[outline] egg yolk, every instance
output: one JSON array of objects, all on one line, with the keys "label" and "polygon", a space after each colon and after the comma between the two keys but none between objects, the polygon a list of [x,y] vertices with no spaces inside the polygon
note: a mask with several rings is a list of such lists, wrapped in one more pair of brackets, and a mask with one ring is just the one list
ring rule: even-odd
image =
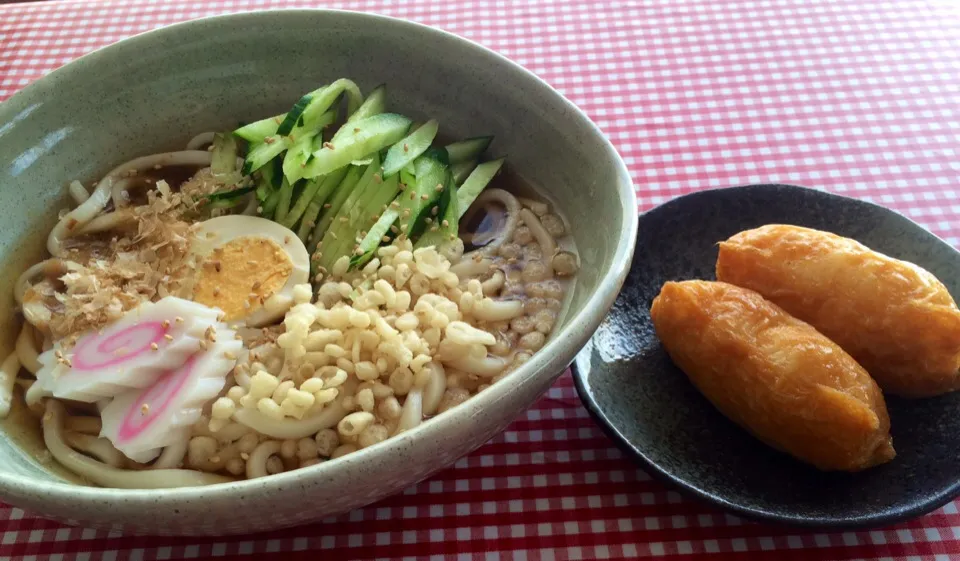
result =
[{"label": "egg yolk", "polygon": [[193,300],[207,306],[220,308],[226,315],[225,320],[230,321],[244,317],[257,308],[283,287],[294,269],[289,256],[276,242],[269,239],[251,236],[237,238],[215,249],[203,264],[195,285]]}]

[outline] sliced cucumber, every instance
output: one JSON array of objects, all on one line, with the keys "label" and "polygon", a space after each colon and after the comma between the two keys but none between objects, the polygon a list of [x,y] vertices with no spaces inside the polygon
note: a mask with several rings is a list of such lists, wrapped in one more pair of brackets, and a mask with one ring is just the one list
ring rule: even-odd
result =
[{"label": "sliced cucumber", "polygon": [[262,142],[264,138],[277,134],[277,130],[285,115],[281,114],[276,116],[266,118],[244,126],[233,131],[233,135],[242,138],[251,143],[257,143]]},{"label": "sliced cucumber", "polygon": [[486,187],[503,165],[505,158],[485,162],[477,166],[460,187],[457,194],[458,200],[459,216],[463,215],[469,207],[482,191]]},{"label": "sliced cucumber", "polygon": [[247,176],[258,170],[284,151],[288,146],[287,138],[275,135],[265,138],[264,142],[252,145],[248,153],[241,171],[243,175]]},{"label": "sliced cucumber", "polygon": [[450,144],[445,147],[448,153],[450,164],[456,164],[471,160],[477,160],[490,145],[494,137],[492,136],[484,136],[467,139]]},{"label": "sliced cucumber", "polygon": [[361,241],[360,236],[365,236],[368,229],[372,227],[394,199],[398,191],[398,177],[396,175],[378,182],[376,175],[351,206],[349,200],[341,210],[341,216],[345,216],[348,220],[339,222],[335,221],[332,229],[337,228],[337,240],[327,248],[322,250],[323,255],[320,261],[321,265],[331,268],[342,256],[354,256]]},{"label": "sliced cucumber", "polygon": [[289,145],[282,166],[284,175],[289,181],[294,182],[302,178],[304,169],[309,158],[320,142],[323,128],[335,121],[337,117],[336,111],[331,110],[325,113],[316,121],[317,129],[311,132],[305,129],[296,131],[299,136],[293,136],[287,137]]},{"label": "sliced cucumber", "polygon": [[475,169],[479,162],[476,160],[469,160],[471,161],[461,162],[451,166],[454,182],[457,186],[462,185],[471,172]]},{"label": "sliced cucumber", "polygon": [[380,85],[371,92],[357,110],[352,112],[348,112],[348,118],[346,122],[350,123],[379,114],[384,113],[386,109],[386,92],[385,85]]},{"label": "sliced cucumber", "polygon": [[368,262],[373,256],[378,247],[384,242],[384,237],[388,236],[390,229],[400,216],[398,209],[388,208],[370,229],[359,245],[355,255],[351,257],[350,264],[351,268],[357,268],[362,266]]},{"label": "sliced cucumber", "polygon": [[422,154],[429,148],[437,134],[439,125],[436,120],[430,120],[410,134],[390,147],[384,160],[383,169],[384,178],[395,174]]},{"label": "sliced cucumber", "polygon": [[363,175],[352,190],[340,204],[334,216],[324,216],[322,220],[330,219],[316,250],[323,255],[317,260],[320,265],[328,269],[335,263],[334,255],[339,256],[339,248],[345,243],[351,243],[356,233],[350,230],[351,214],[359,203],[364,202],[368,196],[367,192],[383,183],[377,183],[375,176],[379,177],[380,165],[379,156],[367,167]]},{"label": "sliced cucumber", "polygon": [[283,222],[288,214],[295,186],[289,182],[284,178],[279,191],[280,195],[276,209],[274,219],[278,222]]},{"label": "sliced cucumber", "polygon": [[323,242],[334,238],[330,234],[341,214],[346,212],[345,205],[352,195],[356,201],[356,193],[363,190],[373,179],[374,174],[378,173],[380,168],[379,157],[375,157],[372,163],[364,169],[359,167],[354,169],[362,169],[362,174],[352,183],[346,183],[351,178],[349,174],[336,189],[329,201],[330,207],[324,210],[317,225],[314,227],[313,240],[318,250]]},{"label": "sliced cucumber", "polygon": [[325,176],[320,177],[307,181],[303,192],[294,206],[280,224],[292,229],[304,214],[311,203],[317,198],[322,198],[320,205],[322,205],[324,201],[338,184],[342,181],[348,170],[347,165]]},{"label": "sliced cucumber", "polygon": [[211,202],[216,202],[229,201],[234,204],[237,198],[247,194],[255,190],[256,186],[248,186],[239,188],[214,192],[206,196],[207,200]]},{"label": "sliced cucumber", "polygon": [[225,175],[237,171],[237,145],[236,140],[232,135],[225,133],[215,133],[213,141],[213,148],[211,158],[211,172],[215,175]]},{"label": "sliced cucumber", "polygon": [[281,192],[279,189],[273,191],[262,204],[262,209],[261,216],[265,218],[271,219],[273,218],[281,196]]},{"label": "sliced cucumber", "polygon": [[277,130],[277,134],[286,136],[298,130],[312,132],[320,128],[319,122],[322,115],[332,107],[341,93],[345,93],[348,99],[348,113],[352,113],[360,106],[363,99],[360,90],[353,81],[346,79],[339,79],[332,83],[307,94],[301,98],[287,114]]},{"label": "sliced cucumber", "polygon": [[400,232],[413,240],[421,231],[429,208],[436,203],[445,188],[444,182],[446,178],[448,166],[444,165],[438,157],[439,153],[431,150],[416,160],[416,179],[414,185],[409,185],[399,198],[400,210]]},{"label": "sliced cucumber", "polygon": [[452,172],[448,170],[446,183],[447,187],[441,195],[438,205],[438,216],[432,225],[426,228],[426,232],[417,240],[416,247],[436,246],[438,247],[456,238],[458,234],[460,213],[457,189],[452,178]]},{"label": "sliced cucumber", "polygon": [[398,114],[380,114],[346,124],[320,149],[313,153],[314,158],[306,166],[302,177],[310,178],[328,173],[333,170],[348,164],[352,161],[366,157],[372,153],[377,152],[395,143],[405,135],[411,120]]}]

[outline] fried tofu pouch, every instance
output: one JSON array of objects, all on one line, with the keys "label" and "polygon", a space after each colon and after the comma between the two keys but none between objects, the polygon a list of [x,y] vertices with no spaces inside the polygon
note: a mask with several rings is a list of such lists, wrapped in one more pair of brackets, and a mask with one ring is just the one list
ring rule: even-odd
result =
[{"label": "fried tofu pouch", "polygon": [[885,392],[905,397],[926,397],[960,389],[960,311],[945,286],[930,273],[916,265],[880,254],[853,240],[826,232],[788,225],[768,225],[736,234],[720,245],[716,271],[719,280],[755,290],[796,317],[808,323],[841,346],[869,372]]},{"label": "fried tofu pouch", "polygon": [[847,353],[812,327],[790,315],[755,292],[721,282],[689,281],[666,283],[652,305],[651,316],[658,337],[676,365],[685,372],[691,381],[723,414],[767,444],[825,471],[859,471],[891,460],[895,455],[889,431],[889,418],[881,391],[866,371]]}]

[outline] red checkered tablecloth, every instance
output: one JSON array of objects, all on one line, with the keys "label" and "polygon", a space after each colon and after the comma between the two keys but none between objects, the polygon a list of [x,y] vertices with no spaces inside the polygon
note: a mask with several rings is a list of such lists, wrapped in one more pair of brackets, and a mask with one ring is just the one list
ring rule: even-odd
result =
[{"label": "red checkered tablecloth", "polygon": [[[585,110],[615,144],[632,172],[643,210],[689,191],[756,182],[787,182],[847,193],[898,209],[957,246],[960,242],[960,204],[956,185],[960,168],[960,3],[930,0],[658,0],[607,2],[546,0],[510,3],[489,1],[361,0],[323,6],[390,14],[442,28],[491,47],[532,70]],[[567,373],[543,398],[499,436],[452,467],[400,495],[319,524],[262,535],[216,539],[141,538],[65,526],[35,518],[17,508],[0,505],[0,557],[11,559],[145,559],[206,558],[246,554],[287,559],[307,550],[311,559],[615,559],[640,557],[734,559],[960,559],[960,516],[957,502],[910,523],[864,532],[820,533],[748,522],[681,496],[634,466],[611,444],[581,406]],[[316,6],[313,2],[226,0],[137,0],[129,1],[54,1],[0,6],[0,101],[49,71],[89,51],[140,32],[192,18],[251,9]]]}]

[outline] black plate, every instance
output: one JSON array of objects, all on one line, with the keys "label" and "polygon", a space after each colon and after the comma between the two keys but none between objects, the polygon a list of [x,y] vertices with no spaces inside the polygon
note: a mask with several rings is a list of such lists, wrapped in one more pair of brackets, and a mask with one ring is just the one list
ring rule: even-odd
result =
[{"label": "black plate", "polygon": [[607,319],[572,364],[577,389],[588,410],[617,442],[653,474],[692,494],[748,517],[831,529],[873,527],[908,519],[940,507],[960,492],[960,392],[924,400],[887,399],[897,457],[892,462],[857,474],[823,473],[765,446],[721,415],[671,362],[653,332],[648,307],[666,280],[715,279],[716,243],[740,231],[771,223],[792,224],[831,231],[857,240],[877,251],[921,265],[943,281],[955,298],[960,294],[960,252],[898,213],[867,202],[788,185],[757,185],[702,192],[679,197],[641,216],[632,269]]}]

